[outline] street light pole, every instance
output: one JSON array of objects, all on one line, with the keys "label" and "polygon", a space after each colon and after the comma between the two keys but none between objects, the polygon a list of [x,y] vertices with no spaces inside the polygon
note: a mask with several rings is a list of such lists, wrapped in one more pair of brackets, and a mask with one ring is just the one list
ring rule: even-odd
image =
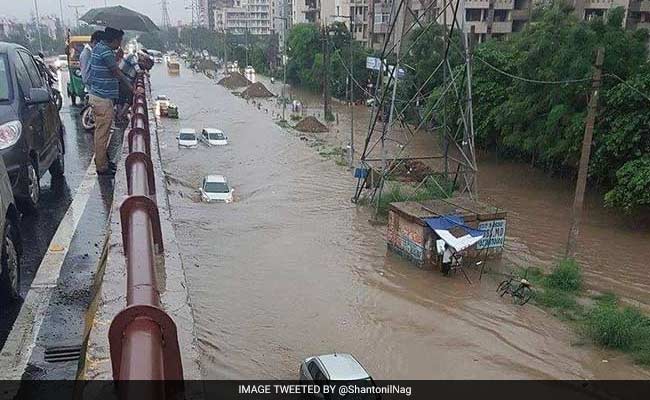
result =
[{"label": "street light pole", "polygon": [[274,17],[274,18],[283,20],[284,24],[283,45],[282,57],[283,67],[283,74],[282,97],[282,101],[283,105],[282,110],[282,121],[286,121],[285,117],[286,109],[286,83],[287,57],[287,34],[288,20],[286,16],[284,17]]},{"label": "street light pole", "polygon": [[341,15],[334,15],[331,17],[344,18],[349,18],[350,22],[350,28],[349,26],[350,36],[349,48],[350,54],[350,73],[349,82],[350,118],[350,150],[349,165],[351,168],[354,164],[354,155],[355,151],[354,144],[354,77],[354,72],[353,65],[354,67],[353,44],[353,36],[352,27],[354,16],[352,15],[347,16]]},{"label": "street light pole", "polygon": [[36,27],[38,35],[40,51],[43,53],[43,47],[41,34],[40,23],[40,18],[38,10],[38,5],[37,0],[34,0],[34,4],[36,21]]}]

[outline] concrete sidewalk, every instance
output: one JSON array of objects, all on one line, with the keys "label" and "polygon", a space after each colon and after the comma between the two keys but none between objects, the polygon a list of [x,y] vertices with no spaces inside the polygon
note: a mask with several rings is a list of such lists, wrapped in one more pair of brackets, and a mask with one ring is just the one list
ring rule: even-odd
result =
[{"label": "concrete sidewalk", "polygon": [[[156,189],[156,199],[159,210],[164,247],[164,257],[157,258],[157,280],[163,308],[176,323],[185,380],[201,380],[194,327],[194,318],[187,286],[184,268],[171,221],[166,183],[162,169],[154,108],[150,98],[149,104],[150,126],[152,130],[151,147]],[[85,361],[79,375],[79,379],[98,380],[112,379],[112,370],[108,337],[108,331],[113,317],[126,306],[126,266],[123,248],[119,208],[127,193],[127,186],[124,162],[120,162],[115,180],[115,193],[110,224],[110,236],[108,242],[107,255],[102,284],[96,296],[94,312],[88,316],[92,320],[85,355]],[[128,144],[125,139],[122,151],[122,161],[128,153]]]}]

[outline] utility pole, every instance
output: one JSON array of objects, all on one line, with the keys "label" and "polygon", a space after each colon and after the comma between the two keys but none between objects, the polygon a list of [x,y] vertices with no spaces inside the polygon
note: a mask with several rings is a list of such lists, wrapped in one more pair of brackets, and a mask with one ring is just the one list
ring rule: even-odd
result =
[{"label": "utility pole", "polygon": [[62,4],[62,0],[59,0],[60,15],[61,21],[60,20],[62,30],[64,33],[65,34],[66,29],[66,25],[64,21],[64,17]]},{"label": "utility pole", "polygon": [[329,116],[331,113],[330,109],[329,88],[329,41],[328,43],[329,35],[329,31],[326,25],[323,25],[322,30],[324,38],[323,43],[323,85],[324,107],[324,117],[325,121],[328,121]]},{"label": "utility pole", "polygon": [[75,25],[78,29],[79,25],[79,9],[85,8],[85,6],[81,5],[68,5],[68,7],[74,9],[75,11],[75,18],[76,20]]},{"label": "utility pole", "polygon": [[350,71],[348,80],[349,86],[350,115],[350,149],[349,166],[353,168],[354,162],[354,151],[355,153],[354,144],[354,89],[355,85],[354,76],[354,56],[353,51],[354,47],[353,32],[352,26],[354,21],[354,16],[352,15],[345,16],[341,15],[334,15],[331,17],[344,18],[348,18],[350,22],[349,30],[350,36],[349,46],[350,58],[349,71]]},{"label": "utility pole", "polygon": [[285,117],[286,109],[286,76],[287,58],[288,60],[287,53],[287,40],[288,18],[286,15],[283,17],[273,17],[276,19],[280,19],[284,21],[283,44],[282,58],[283,68],[283,74],[282,97],[282,121],[286,121]]},{"label": "utility pole", "polygon": [[586,118],[581,154],[571,217],[571,225],[568,238],[565,258],[574,258],[576,254],[580,226],[581,222],[586,185],[594,127],[598,104],[599,92],[601,85],[602,71],[602,67],[604,56],[604,48],[598,48],[597,53],[595,67],[592,78],[592,95],[588,107],[588,112]]},{"label": "utility pole", "polygon": [[40,50],[42,54],[43,52],[43,46],[42,42],[40,18],[38,10],[38,4],[37,0],[34,0],[35,15],[36,21],[36,28],[38,36]]},{"label": "utility pole", "polygon": [[473,116],[471,78],[472,78],[470,48],[469,34],[465,31],[464,36],[466,78],[467,80],[466,89],[467,93],[466,116],[468,120],[467,128],[464,130],[463,145],[464,151],[468,156],[472,164],[468,168],[472,171],[464,171],[465,182],[470,198],[474,199],[478,199],[477,170],[474,143],[474,131]]}]

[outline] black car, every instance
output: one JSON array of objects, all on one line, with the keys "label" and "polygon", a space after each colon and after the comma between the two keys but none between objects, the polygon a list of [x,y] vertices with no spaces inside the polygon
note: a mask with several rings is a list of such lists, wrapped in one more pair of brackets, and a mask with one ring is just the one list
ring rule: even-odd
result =
[{"label": "black car", "polygon": [[40,195],[40,178],[49,170],[53,177],[61,177],[64,172],[64,129],[55,103],[52,98],[46,78],[42,75],[32,54],[26,48],[12,43],[0,42],[0,151],[8,171],[14,195],[23,211],[29,211],[36,208]]}]

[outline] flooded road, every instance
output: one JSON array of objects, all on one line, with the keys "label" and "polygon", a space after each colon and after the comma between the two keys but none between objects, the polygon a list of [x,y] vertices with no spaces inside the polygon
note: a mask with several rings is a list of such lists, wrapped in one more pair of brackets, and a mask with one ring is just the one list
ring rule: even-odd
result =
[{"label": "flooded road", "polygon": [[[603,352],[580,344],[567,326],[535,307],[518,307],[494,294],[495,283],[487,280],[470,287],[461,276],[446,278],[435,272],[421,270],[386,252],[385,227],[370,225],[367,209],[354,207],[349,201],[355,182],[347,170],[324,158],[292,134],[282,131],[264,110],[260,111],[203,76],[183,68],[179,77],[168,76],[165,69],[157,65],[152,72],[153,94],[168,94],[179,107],[181,120],[162,120],[161,149],[168,180],[174,222],[190,287],[200,347],[202,372],[205,378],[296,378],[300,361],[310,355],[337,352],[352,352],[376,379],[547,378],[650,378],[648,373],[633,366],[620,354]],[[206,174],[225,174],[235,191],[235,202],[229,205],[196,203],[192,195]],[[222,129],[229,138],[229,146],[178,150],[175,137],[180,127],[200,129],[207,126]]]}]

